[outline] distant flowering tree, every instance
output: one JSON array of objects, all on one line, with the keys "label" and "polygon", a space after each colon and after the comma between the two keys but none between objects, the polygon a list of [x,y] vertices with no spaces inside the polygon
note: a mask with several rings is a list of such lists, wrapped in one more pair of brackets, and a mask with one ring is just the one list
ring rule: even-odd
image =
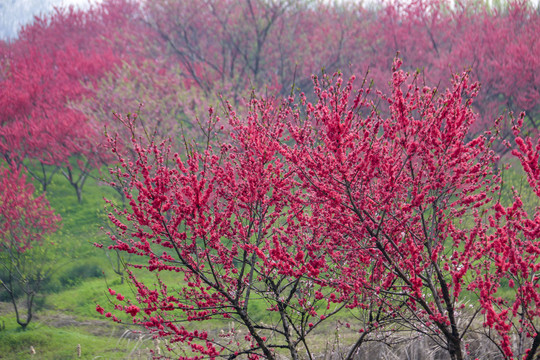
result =
[{"label": "distant flowering tree", "polygon": [[99,160],[103,155],[103,147],[98,146],[102,129],[93,128],[85,115],[67,105],[89,95],[88,87],[98,81],[108,71],[112,71],[129,49],[132,58],[137,58],[138,51],[144,42],[135,40],[134,34],[140,34],[141,23],[136,21],[138,7],[133,2],[122,0],[110,0],[85,11],[71,7],[66,9],[58,8],[51,15],[36,18],[34,22],[24,27],[15,40],[0,48],[0,156],[10,164],[25,167],[28,173],[41,184],[44,192],[55,174],[61,173],[75,190],[78,200],[82,202],[82,191],[91,170],[99,166]]},{"label": "distant flowering tree", "polygon": [[448,87],[451,73],[471,69],[470,78],[482,84],[483,89],[474,105],[480,117],[473,126],[474,133],[478,134],[490,127],[492,119],[505,109],[525,112],[526,126],[537,128],[540,100],[539,81],[536,75],[539,65],[538,54],[540,43],[536,35],[540,30],[540,16],[534,5],[527,1],[512,1],[490,4],[467,1],[452,5],[440,0],[410,1],[397,1],[365,4],[350,2],[335,3],[279,0],[270,2],[262,0],[237,1],[196,0],[189,3],[157,0],[144,2],[149,23],[169,45],[167,56],[173,64],[180,64],[183,78],[207,92],[228,83],[237,90],[253,86],[259,89],[267,88],[288,95],[292,83],[310,95],[310,75],[323,69],[331,73],[339,69],[345,73],[364,74],[368,69],[378,88],[385,85],[394,56],[398,51],[411,71],[421,66],[424,79],[429,83],[442,82],[441,86]]},{"label": "distant flowering tree", "polygon": [[[80,101],[71,103],[71,106],[86,115],[93,129],[102,132],[104,128],[109,133],[119,135],[120,146],[126,149],[133,147],[129,140],[133,132],[133,136],[151,139],[157,143],[172,138],[177,145],[204,143],[207,134],[206,121],[208,107],[214,107],[233,94],[229,88],[214,89],[214,93],[205,95],[199,87],[190,85],[180,74],[180,69],[171,66],[166,62],[155,60],[149,60],[141,63],[124,63],[113,72],[107,74],[96,84],[88,87],[89,95]],[[111,122],[111,114],[128,115],[136,119],[131,130],[124,126],[121,118]],[[111,160],[107,153],[103,159],[106,165]],[[241,94],[247,96],[249,92]]]},{"label": "distant flowering tree", "polygon": [[[14,307],[18,324],[25,329],[32,319],[33,313],[34,300],[44,282],[50,275],[51,267],[41,262],[42,258],[41,254],[44,250],[40,248],[47,236],[58,229],[61,218],[53,212],[44,196],[34,197],[34,186],[26,182],[26,176],[12,166],[11,168],[0,168],[0,291],[6,292]],[[22,295],[24,306],[20,307],[19,300]]]},{"label": "distant flowering tree", "polygon": [[[508,341],[511,329],[510,308],[531,309],[533,298],[521,287],[517,306],[494,296],[509,268],[493,272],[501,263],[495,255],[496,224],[485,220],[502,212],[498,202],[502,181],[495,165],[499,159],[491,148],[494,140],[489,133],[469,140],[471,126],[477,117],[470,108],[479,86],[468,82],[468,73],[452,77],[452,87],[445,91],[420,85],[418,76],[410,76],[400,69],[401,60],[394,61],[391,94],[387,96],[368,87],[354,88],[354,77],[345,84],[341,77],[314,79],[316,102],[310,103],[302,93],[299,100],[251,99],[249,113],[240,117],[229,105],[227,120],[232,131],[222,140],[218,131],[199,152],[191,147],[172,155],[168,143],[147,144],[132,136],[135,159],[125,160],[110,140],[120,165],[112,171],[122,185],[129,203],[128,209],[112,207],[109,218],[116,227],[110,248],[140,256],[145,262],[132,262],[130,279],[136,287],[136,303],[117,296],[114,308],[126,313],[157,336],[187,345],[181,358],[222,357],[276,358],[276,349],[284,348],[296,359],[300,346],[308,350],[313,329],[339,311],[350,311],[368,320],[347,324],[360,334],[351,345],[348,356],[351,360],[369,334],[403,330],[427,336],[456,360],[478,355],[469,353],[470,334],[495,326],[497,335],[486,333],[505,357],[512,358],[515,350]],[[184,280],[173,283],[161,279],[155,287],[137,280],[138,271],[181,273]],[[238,324],[220,335],[196,328],[197,322],[231,319]],[[536,345],[524,340],[522,353],[534,353]],[[524,262],[535,267],[537,253],[529,247],[530,259]],[[464,301],[476,296],[479,300],[471,309],[465,309]],[[533,156],[527,165],[537,173],[539,159]],[[210,124],[219,124],[222,120],[210,109]],[[531,321],[523,321],[532,337],[536,336]],[[512,235],[514,252],[519,252],[518,238]],[[500,224],[508,229],[519,225],[515,221]],[[388,117],[378,110],[387,103]],[[529,154],[521,144],[521,154]],[[264,305],[267,315],[259,309]]]},{"label": "distant flowering tree", "polygon": [[[540,109],[539,51],[540,14],[528,1],[510,1],[498,6],[468,1],[451,6],[442,0],[396,1],[366,5],[349,2],[336,3],[281,0],[245,0],[239,1],[194,0],[189,2],[166,0],[141,1],[107,0],[83,10],[60,8],[24,27],[13,40],[0,42],[0,154],[7,162],[21,165],[46,189],[55,174],[62,174],[74,189],[80,202],[90,172],[108,158],[100,145],[101,127],[91,120],[101,116],[101,111],[133,95],[144,93],[144,88],[127,89],[117,97],[121,85],[106,80],[132,76],[126,83],[155,84],[148,93],[162,94],[168,84],[180,85],[184,90],[181,108],[193,110],[213,101],[215,93],[223,93],[233,104],[254,88],[261,94],[289,95],[292,88],[300,88],[313,101],[310,74],[340,70],[347,74],[364,74],[367,70],[378,87],[384,86],[394,56],[398,51],[411,70],[422,67],[423,80],[448,88],[450,73],[471,69],[471,79],[482,84],[483,89],[473,106],[480,116],[473,125],[471,134],[479,134],[491,126],[491,120],[502,110],[525,111],[525,125],[531,132],[537,132]],[[87,106],[93,113],[76,111],[73,104],[97,94],[105,100]],[[155,67],[141,65],[156,60],[165,69],[178,68],[167,73],[165,81],[153,82],[164,73],[151,73]],[[148,112],[156,112],[155,99],[136,99],[148,105]],[[174,113],[176,108],[168,107],[161,115]],[[172,101],[172,90],[164,98],[165,102]],[[129,71],[123,66],[126,61],[133,66]],[[504,128],[503,133],[510,139],[512,134]],[[497,146],[497,151],[506,151],[504,147]]]}]

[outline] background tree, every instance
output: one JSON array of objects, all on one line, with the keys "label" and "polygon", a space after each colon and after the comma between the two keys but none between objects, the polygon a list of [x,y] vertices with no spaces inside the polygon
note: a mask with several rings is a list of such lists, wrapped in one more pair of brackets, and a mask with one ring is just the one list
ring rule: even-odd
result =
[{"label": "background tree", "polygon": [[514,1],[499,6],[483,5],[468,1],[451,6],[445,1],[433,0],[408,3],[394,2],[369,7],[361,4],[327,4],[320,2],[286,2],[247,1],[228,3],[200,0],[187,7],[180,2],[172,1],[149,2],[145,4],[148,22],[169,45],[168,57],[182,65],[181,74],[186,80],[201,88],[207,93],[217,88],[244,89],[253,86],[289,94],[292,82],[310,95],[311,75],[325,69],[330,73],[339,70],[346,74],[363,74],[369,69],[371,78],[379,88],[385,86],[394,56],[398,51],[411,71],[422,67],[425,81],[447,87],[452,73],[472,68],[471,77],[473,81],[480,81],[484,89],[474,107],[482,115],[473,128],[480,134],[502,110],[526,111],[526,120],[532,128],[537,120],[539,97],[537,80],[534,76],[538,67],[538,40],[535,35],[540,25],[540,18],[531,3]]},{"label": "background tree", "polygon": [[[57,230],[61,219],[50,207],[44,196],[34,197],[34,186],[26,182],[26,176],[14,167],[0,169],[0,284],[14,306],[17,322],[24,330],[33,318],[34,301],[44,282],[50,276],[54,266],[44,262],[43,253],[45,251],[42,247],[48,235]],[[19,301],[21,296],[23,297],[24,305],[20,306]]]},{"label": "background tree", "polygon": [[[119,101],[115,88],[99,80],[110,77],[129,82],[139,82],[158,68],[167,73],[167,80],[199,95],[192,97],[194,108],[204,108],[221,94],[236,102],[254,88],[261,94],[289,94],[292,86],[311,95],[311,74],[322,71],[363,74],[369,69],[370,77],[378,87],[385,86],[393,58],[398,51],[412,70],[422,68],[425,81],[446,87],[452,72],[472,67],[472,79],[481,81],[484,88],[475,106],[482,116],[473,126],[477,134],[491,126],[490,122],[500,110],[525,111],[526,127],[535,132],[540,98],[538,91],[538,36],[540,18],[532,5],[524,2],[511,2],[504,6],[479,6],[472,1],[451,6],[439,0],[364,6],[360,4],[329,4],[317,2],[263,1],[222,2],[198,0],[188,6],[178,1],[153,1],[140,4],[125,0],[109,0],[85,10],[58,9],[51,16],[43,16],[21,30],[17,39],[1,43],[2,65],[0,102],[3,110],[0,126],[0,150],[6,159],[25,166],[46,187],[55,173],[63,173],[80,198],[87,173],[97,166],[105,154],[97,143],[102,129],[89,123],[89,117],[104,120],[95,102],[86,109],[97,109],[95,114],[81,114],[73,104],[99,93],[116,105]],[[145,92],[155,99],[164,92],[158,86]],[[125,60],[136,72],[127,74],[123,64]],[[158,67],[145,65],[155,60]],[[136,100],[150,105],[152,101]]]},{"label": "background tree", "polygon": [[[3,109],[0,114],[0,152],[8,163],[24,166],[31,175],[40,182],[44,192],[50,183],[53,175],[60,169],[76,191],[80,202],[87,172],[98,163],[101,130],[90,127],[86,117],[68,105],[88,94],[87,87],[95,83],[108,71],[112,71],[132,42],[130,36],[138,32],[127,28],[136,27],[137,22],[133,21],[137,7],[128,1],[110,1],[86,11],[70,9],[59,9],[51,16],[38,18],[20,32],[19,37],[6,48],[1,59],[4,69],[0,94],[0,103]],[[126,30],[129,35],[120,39],[121,29]],[[145,42],[133,41],[143,48]],[[137,48],[132,46],[133,54]],[[111,36],[111,40],[107,39],[106,35]]]}]

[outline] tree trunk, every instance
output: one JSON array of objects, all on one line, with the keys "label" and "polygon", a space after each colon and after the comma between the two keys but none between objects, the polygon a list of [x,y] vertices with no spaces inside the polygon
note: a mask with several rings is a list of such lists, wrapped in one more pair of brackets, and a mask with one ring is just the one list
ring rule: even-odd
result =
[{"label": "tree trunk", "polygon": [[[527,355],[526,360],[532,360],[534,359],[539,346],[540,346],[540,334],[537,333],[534,338],[533,343]],[[535,359],[540,360],[540,355]]]},{"label": "tree trunk", "polygon": [[458,338],[454,338],[452,339],[448,339],[448,350],[450,354],[451,359],[454,360],[463,360],[463,353],[461,347],[461,340]]}]

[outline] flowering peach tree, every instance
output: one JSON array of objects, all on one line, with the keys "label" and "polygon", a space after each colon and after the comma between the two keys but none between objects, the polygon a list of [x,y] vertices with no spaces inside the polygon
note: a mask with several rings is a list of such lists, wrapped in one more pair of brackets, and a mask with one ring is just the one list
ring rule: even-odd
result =
[{"label": "flowering peach tree", "polygon": [[[470,334],[484,332],[506,358],[533,353],[538,346],[534,320],[537,294],[534,275],[538,253],[534,244],[536,220],[521,221],[527,214],[502,216],[509,213],[499,203],[502,179],[497,168],[498,157],[491,148],[495,138],[489,132],[473,138],[469,131],[477,117],[470,107],[479,87],[469,81],[467,72],[452,78],[452,86],[444,91],[421,84],[419,78],[403,72],[399,58],[394,63],[390,96],[363,85],[356,89],[354,76],[346,83],[339,74],[314,79],[316,102],[310,103],[304,94],[282,100],[252,98],[248,113],[240,117],[229,104],[223,119],[209,108],[209,132],[202,151],[188,145],[183,152],[172,154],[168,142],[146,144],[134,135],[131,140],[137,157],[123,158],[114,138],[109,139],[120,165],[111,170],[124,190],[130,206],[123,208],[111,205],[110,220],[116,227],[110,248],[141,257],[128,265],[136,297],[132,301],[111,289],[115,311],[105,314],[117,321],[121,311],[159,337],[166,338],[171,352],[176,342],[186,345],[179,358],[276,358],[278,352],[287,351],[290,357],[297,360],[301,348],[312,359],[312,331],[339,312],[349,311],[353,320],[346,325],[357,333],[346,357],[351,359],[372,334],[403,332],[427,337],[456,360],[471,357]],[[539,150],[518,137],[516,154],[525,166],[532,187],[536,189]],[[520,323],[534,341],[523,340],[521,351],[509,342],[514,318],[527,311]],[[502,299],[497,292],[503,278],[518,277],[510,285],[519,295],[515,303]],[[173,283],[160,276],[156,286],[138,280],[139,271],[179,274]],[[503,261],[514,252],[516,259],[524,251],[528,254],[521,264]],[[222,329],[231,320],[234,325],[219,333],[199,324],[206,322]],[[135,118],[123,121],[132,130]],[[103,314],[107,310],[98,304],[97,310]],[[496,236],[505,230],[506,238]]]},{"label": "flowering peach tree", "polygon": [[[0,169],[0,290],[6,292],[14,307],[17,322],[24,330],[32,319],[34,302],[35,297],[40,290],[43,283],[51,273],[52,268],[40,262],[40,257],[36,254],[42,249],[37,249],[43,245],[44,239],[59,228],[60,217],[54,213],[44,196],[34,197],[34,186],[26,182],[26,176],[14,167]],[[22,295],[25,305],[21,307],[18,300]]]}]

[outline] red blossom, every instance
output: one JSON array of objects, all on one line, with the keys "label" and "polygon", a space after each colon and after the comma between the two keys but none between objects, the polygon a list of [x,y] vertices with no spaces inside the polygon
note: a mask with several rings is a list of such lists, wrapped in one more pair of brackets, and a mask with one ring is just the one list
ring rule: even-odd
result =
[{"label": "red blossom", "polygon": [[100,305],[96,305],[96,310],[99,314],[103,315],[104,314],[104,310]]}]

